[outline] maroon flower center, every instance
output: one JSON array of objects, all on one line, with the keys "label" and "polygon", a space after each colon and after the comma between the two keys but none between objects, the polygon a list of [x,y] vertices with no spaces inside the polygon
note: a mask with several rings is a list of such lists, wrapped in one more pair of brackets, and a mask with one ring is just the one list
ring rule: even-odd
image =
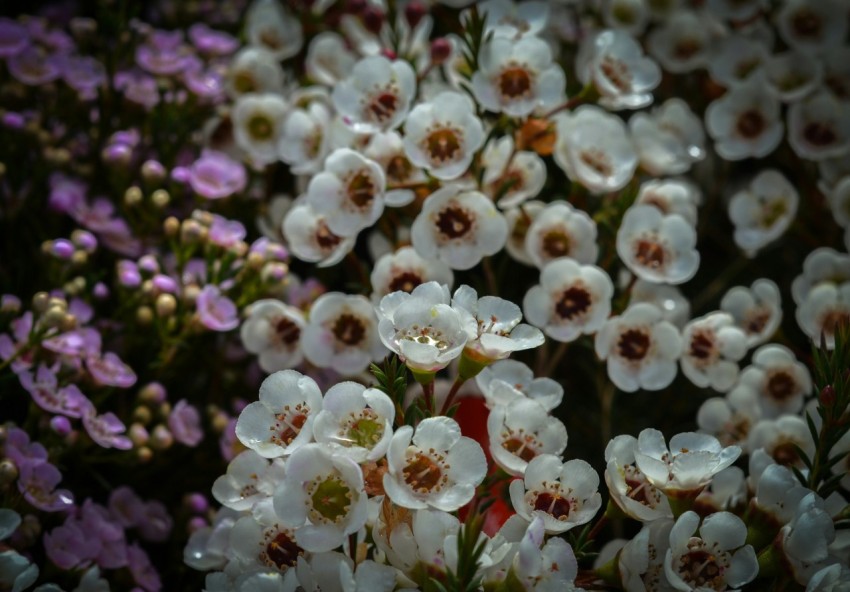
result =
[{"label": "maroon flower center", "polygon": [[777,401],[784,401],[792,397],[797,390],[797,384],[794,378],[786,372],[777,372],[769,377],[766,388],[767,392],[771,398]]},{"label": "maroon flower center", "polygon": [[565,290],[555,305],[555,312],[562,318],[566,320],[570,320],[585,313],[590,308],[592,300],[591,296],[585,288],[574,286]]},{"label": "maroon flower center", "polygon": [[631,361],[641,361],[647,354],[650,347],[650,339],[646,331],[637,329],[628,329],[622,333],[617,345],[620,356]]},{"label": "maroon flower center", "polygon": [[354,346],[362,342],[365,336],[366,330],[362,320],[358,317],[351,314],[345,313],[338,316],[333,325],[332,332],[337,339],[343,343],[350,346]]},{"label": "maroon flower center", "polygon": [[501,72],[498,83],[500,91],[503,97],[510,99],[517,99],[527,95],[530,92],[532,83],[530,75],[526,69],[518,66],[507,68]]},{"label": "maroon flower center", "polygon": [[557,494],[553,494],[548,492],[544,492],[537,495],[534,504],[534,510],[538,510],[546,512],[550,514],[555,518],[562,521],[566,520],[570,513],[572,506],[571,501]]},{"label": "maroon flower center", "polygon": [[805,7],[801,7],[793,17],[791,21],[792,26],[795,32],[799,37],[806,38],[816,38],[820,36],[823,27],[823,23],[817,14]]},{"label": "maroon flower center", "polygon": [[396,275],[389,284],[389,288],[391,292],[400,291],[408,292],[408,293],[412,292],[414,288],[423,282],[422,278],[417,274],[409,271]]},{"label": "maroon flower center", "polygon": [[812,145],[821,147],[828,146],[836,142],[837,136],[832,127],[822,122],[811,122],[804,127],[803,134],[804,138]]},{"label": "maroon flower center", "polygon": [[375,121],[381,123],[390,119],[396,111],[398,106],[398,96],[390,92],[384,92],[372,98],[367,107]]},{"label": "maroon flower center", "polygon": [[570,253],[571,247],[570,237],[561,229],[554,229],[545,233],[542,240],[542,250],[548,255],[553,258],[566,256]]},{"label": "maroon flower center", "polygon": [[473,225],[473,218],[467,211],[462,208],[455,206],[449,206],[438,213],[436,224],[439,230],[443,235],[451,239],[460,238],[469,232]]},{"label": "maroon flower center", "polygon": [[741,114],[738,118],[736,128],[739,134],[746,139],[753,139],[757,137],[763,132],[766,127],[766,122],[764,117],[758,110],[752,109]]},{"label": "maroon flower center", "polygon": [[441,128],[428,135],[425,141],[426,150],[429,154],[432,161],[442,163],[455,160],[461,151],[461,141],[459,135],[454,130],[447,128]]},{"label": "maroon flower center", "polygon": [[405,482],[417,491],[424,492],[430,491],[437,487],[444,478],[441,468],[435,461],[425,454],[417,453],[413,458],[404,468],[402,472]]},{"label": "maroon flower center", "polygon": [[342,239],[331,231],[324,220],[320,220],[315,233],[315,238],[320,248],[324,251],[329,251],[339,245]]},{"label": "maroon flower center", "polygon": [[285,533],[281,532],[266,545],[266,554],[271,561],[282,571],[288,568],[296,565],[298,556],[303,555],[303,550],[288,536]]},{"label": "maroon flower center", "polygon": [[662,268],[665,262],[665,251],[662,245],[655,241],[643,238],[637,241],[635,248],[635,259],[644,267],[652,269],[658,269]]},{"label": "maroon flower center", "polygon": [[375,187],[371,175],[364,171],[360,171],[349,181],[347,189],[349,199],[360,209],[365,209],[373,202],[375,193]]},{"label": "maroon flower center", "polygon": [[275,330],[281,342],[288,345],[291,345],[298,341],[300,334],[300,327],[290,319],[286,317],[282,317],[275,325]]},{"label": "maroon flower center", "polygon": [[532,438],[528,436],[524,438],[514,436],[502,442],[502,448],[526,462],[530,462],[535,457],[537,453],[530,445]]},{"label": "maroon flower center", "polygon": [[599,67],[603,74],[613,86],[621,92],[626,93],[631,92],[631,74],[627,66],[622,61],[606,55],[602,60]]},{"label": "maroon flower center", "polygon": [[715,343],[713,337],[710,332],[696,332],[692,337],[690,347],[689,355],[694,358],[701,361],[706,361],[713,357],[715,353]]}]

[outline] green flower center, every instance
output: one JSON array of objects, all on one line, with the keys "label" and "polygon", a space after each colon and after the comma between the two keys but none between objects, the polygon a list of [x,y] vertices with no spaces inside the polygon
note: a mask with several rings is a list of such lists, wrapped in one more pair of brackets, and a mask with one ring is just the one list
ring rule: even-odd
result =
[{"label": "green flower center", "polygon": [[348,514],[353,494],[347,484],[337,477],[329,476],[314,486],[311,497],[313,511],[311,514],[317,515],[325,522],[337,522]]},{"label": "green flower center", "polygon": [[381,439],[384,433],[384,426],[378,419],[375,413],[370,410],[364,410],[363,414],[366,417],[361,417],[355,420],[351,425],[348,431],[347,436],[354,445],[369,449],[373,448]]}]

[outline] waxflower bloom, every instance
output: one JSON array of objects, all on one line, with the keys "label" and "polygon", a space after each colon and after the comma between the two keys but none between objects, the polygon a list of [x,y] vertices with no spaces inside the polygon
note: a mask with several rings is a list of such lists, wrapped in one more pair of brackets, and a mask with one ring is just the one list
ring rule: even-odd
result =
[{"label": "waxflower bloom", "polygon": [[377,309],[379,318],[378,331],[381,339],[385,346],[399,355],[408,367],[415,372],[433,373],[447,366],[449,362],[460,355],[468,339],[460,314],[451,307],[448,288],[435,282],[428,282],[418,286],[411,292],[398,291],[383,297]]},{"label": "waxflower bloom", "polygon": [[226,198],[243,190],[247,183],[247,177],[244,166],[223,153],[212,150],[205,150],[199,159],[194,162],[189,169],[189,184],[194,192],[202,197],[213,200]]},{"label": "waxflower bloom", "polygon": [[595,335],[595,349],[598,356],[607,362],[608,375],[617,387],[627,392],[633,392],[639,389],[660,390],[671,384],[677,373],[677,364],[682,348],[682,339],[677,328],[662,318],[662,312],[657,306],[646,303],[638,303],[629,306],[622,315],[610,318]]},{"label": "waxflower bloom", "polygon": [[597,242],[597,225],[589,214],[576,208],[564,201],[557,200],[544,206],[530,224],[525,236],[525,252],[534,265],[542,269],[549,262],[562,257],[567,257],[581,264],[591,264],[596,262],[599,249]]},{"label": "waxflower bloom", "polygon": [[534,373],[526,364],[515,360],[505,359],[486,367],[475,377],[476,383],[484,395],[488,407],[492,409],[498,406],[505,406],[516,400],[528,398],[540,404],[548,411],[555,409],[562,402],[564,389],[558,382],[548,377],[535,378]]},{"label": "waxflower bloom", "polygon": [[287,241],[288,246],[296,257],[304,261],[317,263],[317,267],[327,267],[339,263],[354,247],[356,236],[342,237],[330,230],[326,215],[317,212],[307,203],[302,202],[297,204],[288,211],[282,223],[282,232]]},{"label": "waxflower bloom", "polygon": [[265,458],[274,458],[290,454],[298,448],[312,440],[312,426],[316,415],[322,408],[322,394],[316,382],[311,378],[293,370],[284,370],[275,373],[266,378],[260,387],[259,400],[249,404],[241,413],[236,425],[236,435],[245,446],[256,451]]},{"label": "waxflower bloom", "polygon": [[471,500],[477,487],[484,478],[487,470],[486,458],[479,444],[470,438],[461,435],[460,427],[454,420],[447,417],[435,417],[422,420],[416,427],[403,426],[394,433],[387,454],[387,471],[383,478],[384,491],[392,502],[403,507],[413,509],[433,508],[447,512],[456,510]]},{"label": "waxflower bloom", "polygon": [[694,320],[687,324],[682,333],[683,349],[680,361],[683,373],[696,385],[703,388],[710,387],[718,391],[724,392],[731,388],[738,378],[739,369],[737,363],[747,352],[746,338],[742,330],[735,326],[733,318],[726,313],[716,312]]},{"label": "waxflower bloom", "polygon": [[530,461],[525,471],[524,479],[512,481],[509,488],[512,504],[517,513],[530,522],[537,517],[542,517],[545,531],[549,534],[560,534],[590,521],[601,506],[601,497],[598,491],[599,477],[589,464],[582,460],[574,459],[565,463],[557,456],[550,454],[541,454]]},{"label": "waxflower bloom", "polygon": [[249,94],[239,97],[236,102],[232,114],[235,141],[237,145],[249,155],[252,160],[261,165],[270,164],[278,159],[278,143],[282,135],[284,119],[288,110],[286,103],[279,95],[270,93],[262,94]]},{"label": "waxflower bloom", "polygon": [[303,352],[301,346],[301,335],[306,323],[303,313],[298,309],[273,299],[262,299],[256,301],[250,306],[247,317],[240,328],[240,337],[243,345],[248,352],[258,354],[259,367],[270,373],[297,366],[303,359]]},{"label": "waxflower bloom", "polygon": [[784,128],[780,115],[780,104],[758,80],[752,81],[735,87],[707,107],[705,114],[706,131],[715,140],[715,150],[723,159],[735,161],[750,157],[760,158],[768,155],[777,147],[783,136]]},{"label": "waxflower bloom", "polygon": [[635,455],[639,448],[638,439],[629,435],[618,435],[607,444],[605,452],[606,467],[605,478],[612,500],[619,506],[626,515],[643,522],[648,522],[662,518],[672,518],[672,511],[665,495],[648,481],[646,477],[636,464]]},{"label": "waxflower bloom", "polygon": [[736,286],[728,290],[721,300],[719,309],[732,315],[736,323],[745,333],[748,349],[764,343],[773,335],[781,322],[782,316],[781,298],[778,286],[768,278],[759,278],[749,288],[742,286]]},{"label": "waxflower bloom", "polygon": [[222,294],[218,286],[210,284],[203,288],[198,295],[195,303],[198,317],[202,325],[213,331],[229,331],[239,326],[238,311],[235,304],[228,298]]},{"label": "waxflower bloom", "polygon": [[758,174],[746,189],[735,194],[729,204],[729,215],[735,227],[734,238],[736,244],[752,257],[759,250],[782,235],[794,220],[799,205],[799,195],[795,188],[780,172],[773,169],[767,169]]},{"label": "waxflower bloom", "polygon": [[628,268],[639,277],[647,281],[658,283],[680,284],[689,280],[696,274],[700,260],[700,255],[696,248],[696,229],[679,214],[666,215],[654,206],[644,205],[635,205],[628,209],[617,232],[616,246],[618,255]]},{"label": "waxflower bloom", "polygon": [[805,365],[798,361],[792,351],[786,347],[778,344],[767,344],[757,349],[753,356],[751,365],[743,370],[735,389],[746,389],[754,392],[765,417],[774,418],[784,414],[794,414],[802,409],[805,397],[811,393],[813,386],[811,376]]},{"label": "waxflower bloom", "polygon": [[491,454],[498,465],[511,475],[522,476],[529,462],[541,454],[561,455],[566,447],[568,440],[566,427],[560,420],[550,415],[543,405],[529,398],[515,398],[506,405],[498,405],[493,408],[487,418],[487,431],[489,435],[489,445]]},{"label": "waxflower bloom", "polygon": [[348,77],[334,85],[332,96],[334,106],[352,128],[359,133],[371,133],[398,128],[408,115],[411,102],[416,93],[416,75],[409,63],[403,60],[390,60],[383,56],[370,56],[362,59],[353,66]]},{"label": "waxflower bloom", "polygon": [[383,296],[398,291],[412,292],[418,285],[431,281],[447,285],[450,289],[454,282],[454,275],[450,267],[438,259],[427,259],[418,254],[412,246],[405,246],[392,253],[388,253],[380,257],[376,262],[370,275],[370,283],[373,289],[372,300],[377,304]]}]

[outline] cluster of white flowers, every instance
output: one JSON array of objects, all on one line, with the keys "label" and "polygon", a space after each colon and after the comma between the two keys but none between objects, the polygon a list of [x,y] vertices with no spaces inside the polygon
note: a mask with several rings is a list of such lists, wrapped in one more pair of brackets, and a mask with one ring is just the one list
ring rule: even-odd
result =
[{"label": "cluster of white flowers", "polygon": [[[478,574],[485,585],[508,581],[505,589],[569,589],[578,574],[572,548],[556,535],[591,521],[602,505],[597,472],[582,459],[563,460],[568,430],[554,414],[564,389],[507,356],[551,341],[591,343],[613,386],[624,392],[665,390],[681,374],[697,388],[713,390],[696,415],[700,432],[678,434],[669,443],[654,429],[611,439],[605,454],[605,479],[613,506],[644,525],[639,534],[608,556],[617,582],[629,590],[724,590],[741,588],[760,572],[756,553],[774,542],[799,583],[821,591],[846,575],[847,552],[830,529],[838,502],[801,487],[786,465],[804,473],[816,446],[803,414],[815,388],[809,371],[778,332],[788,296],[768,277],[729,289],[712,310],[701,302],[695,316],[681,288],[702,272],[703,203],[726,204],[730,238],[746,263],[790,232],[817,185],[844,236],[844,252],[820,246],[808,255],[790,289],[798,326],[811,341],[835,347],[836,327],[850,320],[850,76],[846,43],[850,7],[844,0],[661,2],[622,0],[552,4],[535,1],[440,2],[466,26],[463,34],[430,39],[438,24],[423,3],[370,3],[340,17],[340,26],[306,39],[301,21],[274,0],[257,0],[248,12],[245,48],[234,57],[228,74],[230,152],[257,169],[285,162],[299,194],[272,220],[295,259],[328,268],[372,250],[361,293],[328,292],[297,306],[274,299],[254,302],[241,327],[242,342],[271,376],[237,422],[236,435],[247,448],[213,489],[225,509],[214,526],[194,534],[186,558],[194,567],[222,570],[208,578],[208,590],[249,590],[263,573],[271,589],[378,590],[413,587],[457,567],[460,523],[454,513],[483,491],[488,457],[513,479],[507,489],[516,516],[485,543]],[[446,416],[456,388],[439,414],[432,381],[458,359],[456,386],[473,377],[486,401],[489,450],[461,434],[458,423]],[[422,385],[430,417],[405,423],[402,404],[369,385],[368,365],[395,353]],[[456,274],[481,269],[491,291],[498,289],[491,260],[502,253],[540,279],[525,289],[521,305],[462,286],[451,294]],[[781,153],[771,169],[752,161],[730,189],[703,196],[701,180],[738,163]],[[702,101],[654,100],[670,77],[699,71]],[[329,369],[346,379],[326,391],[295,369]],[[803,188],[788,162],[816,162],[819,181]],[[771,538],[760,540],[740,517],[747,503]],[[301,53],[308,87],[295,87],[288,58]],[[748,455],[749,477],[732,464]],[[311,20],[333,3],[315,2]]]}]

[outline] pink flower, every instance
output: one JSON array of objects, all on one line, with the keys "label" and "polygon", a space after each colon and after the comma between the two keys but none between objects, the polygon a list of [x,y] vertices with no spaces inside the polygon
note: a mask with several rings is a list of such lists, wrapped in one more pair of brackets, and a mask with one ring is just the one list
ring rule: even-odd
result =
[{"label": "pink flower", "polygon": [[57,378],[53,370],[42,363],[39,366],[35,378],[30,371],[22,371],[19,375],[19,380],[23,388],[29,392],[37,405],[46,411],[75,418],[80,418],[88,401],[76,385],[72,384],[59,388],[57,382]]},{"label": "pink flower", "polygon": [[94,405],[90,405],[83,413],[83,424],[90,437],[99,445],[105,448],[114,448],[125,450],[131,449],[133,445],[130,439],[122,435],[126,431],[126,427],[117,416],[110,412],[98,416]]},{"label": "pink flower", "polygon": [[142,548],[135,544],[128,547],[129,569],[136,583],[140,586],[147,592],[160,592],[162,585],[159,574],[151,563],[147,554]]},{"label": "pink flower", "polygon": [[189,184],[197,194],[208,199],[222,199],[241,191],[246,187],[247,177],[244,165],[232,159],[226,153],[210,150],[205,150],[199,159],[194,162],[189,169]]},{"label": "pink flower", "polygon": [[128,388],[135,384],[137,377],[131,368],[120,360],[118,356],[112,352],[108,352],[99,358],[89,356],[86,360],[86,365],[93,378],[100,384],[122,388]]},{"label": "pink flower", "polygon": [[234,303],[220,292],[218,287],[211,284],[204,287],[198,296],[196,302],[196,307],[201,323],[210,330],[217,331],[228,331],[236,328],[239,324],[238,311]]},{"label": "pink flower", "polygon": [[191,447],[197,446],[203,438],[203,431],[200,424],[200,416],[196,408],[188,403],[185,399],[181,399],[174,407],[168,419],[168,425],[175,439],[179,442]]},{"label": "pink flower", "polygon": [[28,502],[37,508],[47,512],[54,512],[70,509],[73,505],[73,495],[70,491],[56,488],[62,478],[61,472],[53,465],[45,461],[36,461],[22,464],[18,464],[19,473],[18,488]]}]

